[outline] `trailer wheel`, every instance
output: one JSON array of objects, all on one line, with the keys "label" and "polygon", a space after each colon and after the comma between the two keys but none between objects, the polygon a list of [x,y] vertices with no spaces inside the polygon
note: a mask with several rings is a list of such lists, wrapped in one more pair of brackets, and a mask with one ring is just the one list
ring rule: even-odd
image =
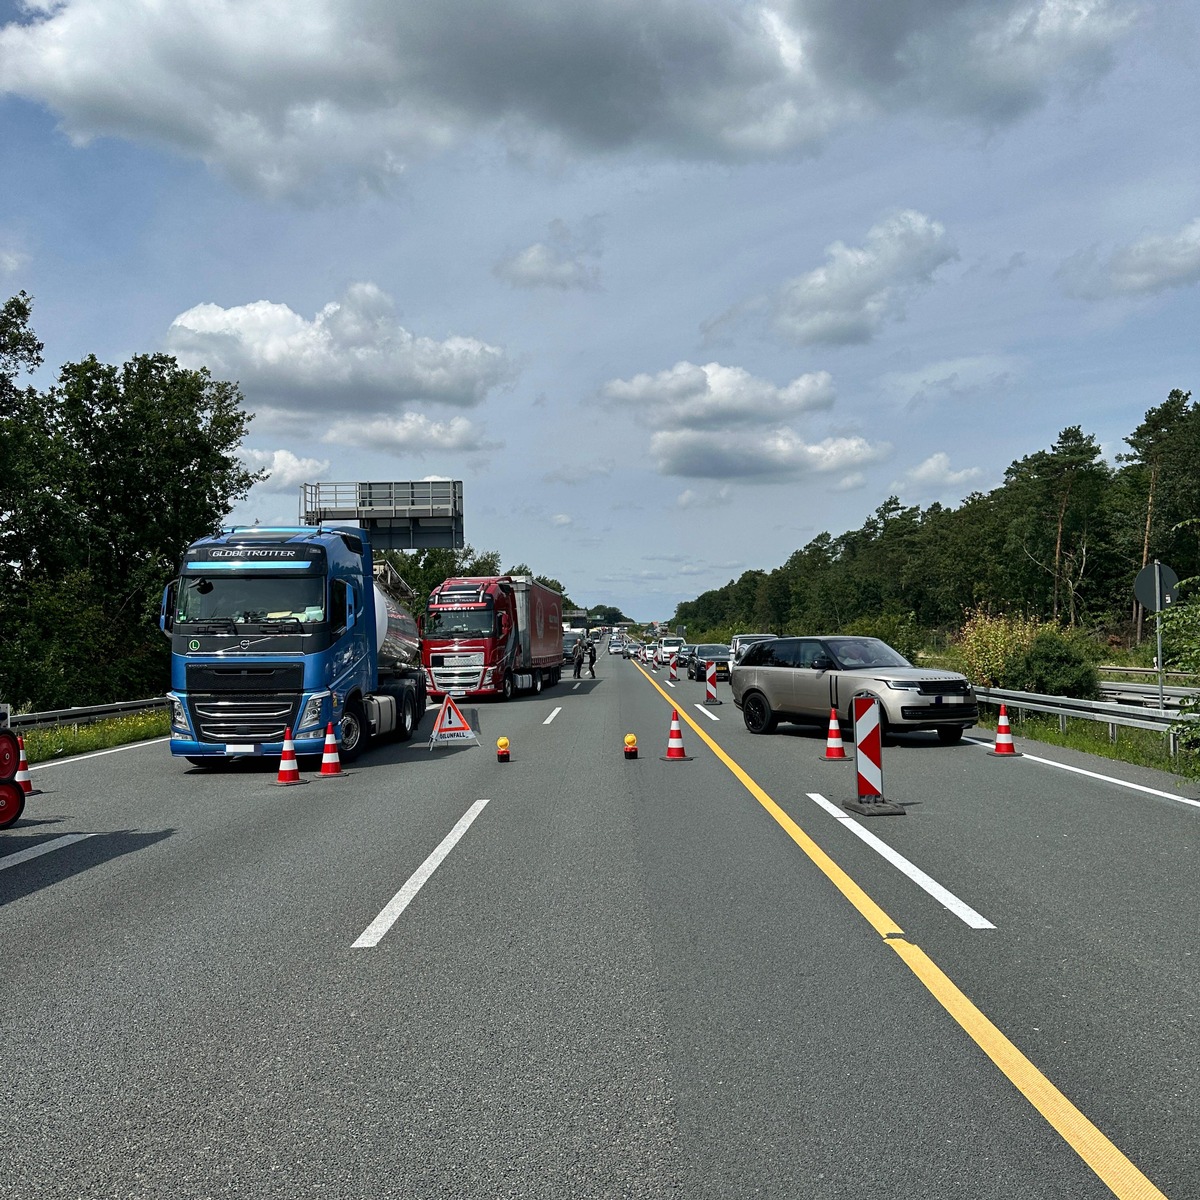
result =
[{"label": "trailer wheel", "polygon": [[19,757],[20,753],[17,735],[9,729],[2,729],[0,733],[0,781],[8,782],[14,779],[19,769]]},{"label": "trailer wheel", "polygon": [[339,758],[342,763],[354,762],[365,747],[368,736],[365,714],[360,700],[356,698],[348,701],[344,707],[340,724],[341,728],[341,739]]},{"label": "trailer wheel", "polygon": [[406,694],[402,700],[400,717],[395,734],[395,740],[402,742],[410,740],[413,735],[417,721],[415,709],[415,702],[411,694]]},{"label": "trailer wheel", "polygon": [[23,811],[25,803],[25,793],[20,785],[12,781],[6,781],[0,784],[0,830],[8,828],[19,819]]}]

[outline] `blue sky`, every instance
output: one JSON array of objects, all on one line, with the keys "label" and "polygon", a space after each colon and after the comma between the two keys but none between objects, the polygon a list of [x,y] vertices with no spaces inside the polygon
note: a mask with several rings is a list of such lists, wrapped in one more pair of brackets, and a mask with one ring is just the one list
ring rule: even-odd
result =
[{"label": "blue sky", "polygon": [[233,517],[295,521],[301,481],[443,477],[463,479],[468,541],[562,580],[575,599],[650,619],[750,568],[771,569],[820,532],[854,529],[891,494],[921,506],[997,486],[1011,460],[1049,446],[1063,427],[1078,423],[1115,456],[1146,410],[1195,378],[1200,276],[1199,18],[1194,4],[1086,0],[649,0],[396,3],[389,0],[68,0],[33,5],[0,1],[0,291],[30,293],[49,369],[91,353],[112,362],[159,349],[238,382],[253,413],[246,460],[273,472]]}]

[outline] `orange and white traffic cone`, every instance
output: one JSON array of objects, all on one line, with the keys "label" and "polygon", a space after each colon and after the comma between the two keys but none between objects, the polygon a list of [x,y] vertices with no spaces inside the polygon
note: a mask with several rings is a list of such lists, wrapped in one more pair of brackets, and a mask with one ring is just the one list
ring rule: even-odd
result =
[{"label": "orange and white traffic cone", "polygon": [[332,722],[327,725],[321,768],[317,779],[344,779],[349,774],[342,769]]},{"label": "orange and white traffic cone", "polygon": [[666,756],[662,756],[662,761],[691,761],[690,757],[685,754],[681,731],[680,721],[677,710],[673,709]]},{"label": "orange and white traffic cone", "polygon": [[276,786],[285,786],[308,783],[306,779],[301,779],[290,727],[285,732]]},{"label": "orange and white traffic cone", "polygon": [[1009,723],[1005,704],[1001,704],[999,713],[996,736],[994,746],[988,753],[994,756],[1005,757],[1018,757],[1022,755],[1016,751]]},{"label": "orange and white traffic cone", "polygon": [[828,728],[826,749],[822,761],[831,762],[847,762],[851,761],[845,751],[836,710],[831,708]]},{"label": "orange and white traffic cone", "polygon": [[19,761],[17,773],[13,781],[19,785],[26,796],[41,794],[40,790],[33,787],[27,759],[23,737],[18,735]]}]

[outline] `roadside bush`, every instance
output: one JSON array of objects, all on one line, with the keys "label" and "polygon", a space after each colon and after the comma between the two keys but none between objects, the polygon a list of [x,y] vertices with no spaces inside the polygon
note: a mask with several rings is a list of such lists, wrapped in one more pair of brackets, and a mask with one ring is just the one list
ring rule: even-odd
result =
[{"label": "roadside bush", "polygon": [[1044,628],[1037,633],[1029,647],[1013,654],[1004,667],[1000,686],[1014,690],[1091,700],[1099,698],[1098,675],[1090,656],[1076,640],[1055,630]]},{"label": "roadside bush", "polygon": [[964,672],[975,684],[991,687],[1003,686],[1002,681],[1008,663],[1030,648],[1042,625],[1032,617],[996,615],[977,609],[969,612],[960,633],[957,649],[962,659]]},{"label": "roadside bush", "polygon": [[[1164,651],[1164,664],[1167,669],[1184,672],[1200,679],[1200,601],[1195,594],[1200,579],[1187,579],[1182,585],[1192,593],[1186,600],[1166,608],[1159,616],[1163,625]],[[1183,699],[1179,710],[1185,718],[1174,725],[1173,730],[1178,736],[1181,747],[1193,757],[1200,751],[1200,699],[1194,694]]]}]

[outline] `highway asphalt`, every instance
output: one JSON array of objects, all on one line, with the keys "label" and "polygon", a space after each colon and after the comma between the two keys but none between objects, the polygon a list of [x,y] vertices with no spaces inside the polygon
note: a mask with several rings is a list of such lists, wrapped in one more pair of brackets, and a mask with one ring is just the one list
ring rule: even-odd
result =
[{"label": "highway asphalt", "polygon": [[[274,761],[200,773],[159,742],[36,768],[25,817],[0,838],[0,1090],[8,1121],[0,1146],[0,1197],[373,1197],[992,1198],[1200,1197],[1198,789],[1174,777],[1021,742],[1022,758],[998,759],[974,741],[944,747],[931,735],[900,736],[883,749],[884,793],[905,815],[858,817],[841,806],[855,791],[854,765],[824,762],[825,729],[748,734],[723,683],[718,707],[705,708],[705,686],[601,654],[595,680],[565,680],[536,697],[465,706],[481,745],[430,749],[431,708],[412,743],[374,746],[340,779],[277,788]],[[663,761],[674,705],[688,761]],[[498,736],[511,739],[511,762],[495,761]],[[623,758],[626,733],[638,735],[638,760]]]}]

